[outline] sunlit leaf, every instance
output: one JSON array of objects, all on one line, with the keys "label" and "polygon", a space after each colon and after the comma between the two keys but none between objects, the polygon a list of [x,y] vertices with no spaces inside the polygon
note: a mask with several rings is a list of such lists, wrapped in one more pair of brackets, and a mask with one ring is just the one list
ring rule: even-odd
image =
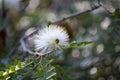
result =
[{"label": "sunlit leaf", "polygon": [[70,43],[70,47],[75,47],[83,45],[85,45],[93,43],[93,41],[89,41],[77,42],[75,41]]},{"label": "sunlit leaf", "polygon": [[0,76],[3,76],[3,71],[0,71]]}]

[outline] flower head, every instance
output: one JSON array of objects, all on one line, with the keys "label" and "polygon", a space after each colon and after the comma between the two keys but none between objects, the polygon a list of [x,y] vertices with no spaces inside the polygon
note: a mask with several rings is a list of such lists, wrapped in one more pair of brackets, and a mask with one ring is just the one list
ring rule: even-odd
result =
[{"label": "flower head", "polygon": [[39,31],[38,32],[38,33],[35,37],[34,42],[35,46],[35,50],[39,52],[47,52],[51,50],[57,49],[59,46],[63,45],[67,45],[69,40],[69,37],[67,33],[64,28],[61,27],[56,25],[50,25],[45,27]]}]

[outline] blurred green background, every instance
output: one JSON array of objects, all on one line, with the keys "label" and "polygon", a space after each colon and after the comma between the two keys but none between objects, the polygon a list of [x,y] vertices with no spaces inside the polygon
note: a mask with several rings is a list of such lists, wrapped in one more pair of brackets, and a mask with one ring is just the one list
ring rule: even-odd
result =
[{"label": "blurred green background", "polygon": [[[27,35],[31,32],[36,28],[41,28],[41,27],[49,22],[52,22],[62,18],[63,17],[78,11],[84,11],[89,8],[90,8],[94,5],[98,4],[98,1],[103,5],[99,8],[89,13],[82,14],[76,17],[74,17],[65,21],[58,23],[58,25],[63,25],[61,26],[66,27],[70,35],[70,40],[73,41],[95,41],[91,44],[87,45],[85,45],[78,47],[67,49],[64,50],[63,54],[59,54],[59,55],[56,59],[55,63],[52,64],[56,66],[57,76],[57,80],[120,80],[120,8],[120,0],[4,0],[0,0],[0,60],[1,64],[5,63],[7,61],[5,58],[16,43],[23,35]],[[26,56],[20,46],[15,50],[14,55],[22,60],[23,56],[25,57]],[[31,40],[32,36],[26,40],[27,47],[29,47],[29,49],[33,50],[33,44],[31,44]]]}]

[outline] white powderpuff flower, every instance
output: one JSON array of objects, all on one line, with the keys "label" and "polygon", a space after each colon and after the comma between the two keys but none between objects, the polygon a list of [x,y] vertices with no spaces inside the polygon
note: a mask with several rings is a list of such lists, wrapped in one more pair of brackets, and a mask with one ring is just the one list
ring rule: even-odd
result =
[{"label": "white powderpuff flower", "polygon": [[38,34],[36,34],[34,39],[35,49],[38,53],[39,52],[43,53],[48,52],[52,50],[56,50],[56,49],[60,48],[61,45],[68,45],[69,39],[68,33],[67,33],[65,29],[59,26],[55,25],[50,25],[45,27],[39,31],[38,30]]}]

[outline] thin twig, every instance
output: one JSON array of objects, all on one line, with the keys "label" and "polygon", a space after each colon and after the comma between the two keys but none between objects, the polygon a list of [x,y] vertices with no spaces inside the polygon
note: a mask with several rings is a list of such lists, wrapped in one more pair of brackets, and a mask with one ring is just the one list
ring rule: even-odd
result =
[{"label": "thin twig", "polygon": [[32,72],[36,67],[37,69],[37,65],[38,66],[41,64],[42,56],[39,56],[38,59],[40,58],[40,61],[31,68],[33,69],[28,69],[30,70],[26,73],[24,73],[26,74],[22,76],[21,80],[23,80],[27,75],[28,77],[29,73],[33,73]]},{"label": "thin twig", "polygon": [[[12,49],[8,54],[6,57],[7,59],[11,57],[12,57],[13,54],[14,56],[14,52],[17,47],[21,44],[21,40],[22,42],[22,44],[25,45],[24,42],[26,39],[34,34],[39,30],[37,28],[36,30],[29,34],[29,35],[21,37],[21,38]],[[30,53],[32,54],[34,52],[30,51],[27,47],[26,49],[28,49],[24,51]],[[25,46],[24,45],[24,47],[25,47]]]},{"label": "thin twig", "polygon": [[27,47],[23,38],[22,40],[21,38],[20,42],[24,52],[26,52],[30,54],[34,54],[36,52],[33,52],[29,49]]},{"label": "thin twig", "polygon": [[104,7],[102,3],[101,5],[106,12],[111,15],[112,15],[112,11],[111,13],[105,6]]},{"label": "thin twig", "polygon": [[101,7],[109,14],[112,15],[112,13],[102,4],[100,0],[98,0],[98,4],[102,6]]},{"label": "thin twig", "polygon": [[[16,44],[10,52],[9,54],[8,52],[7,58],[10,58],[13,54],[16,48],[20,45],[22,45],[22,47],[24,51],[25,52],[29,52],[27,53],[34,54],[32,53],[37,54],[36,52],[33,52],[27,48],[24,41],[29,37],[34,34],[38,32],[38,30],[36,27],[35,31],[34,31],[28,35],[21,38]],[[64,17],[53,22],[50,24],[55,24],[63,21],[67,19],[69,19],[77,16],[81,14],[87,13],[99,8],[100,7],[102,6],[100,4],[98,5],[93,6],[93,7],[81,12],[82,11],[76,12],[74,13]]]},{"label": "thin twig", "polygon": [[93,6],[93,7],[81,12],[81,11],[74,13],[64,17],[53,22],[51,23],[53,24],[61,22],[67,19],[69,19],[77,16],[85,13],[90,12],[94,10],[99,8],[101,5],[100,4],[98,5]]}]

